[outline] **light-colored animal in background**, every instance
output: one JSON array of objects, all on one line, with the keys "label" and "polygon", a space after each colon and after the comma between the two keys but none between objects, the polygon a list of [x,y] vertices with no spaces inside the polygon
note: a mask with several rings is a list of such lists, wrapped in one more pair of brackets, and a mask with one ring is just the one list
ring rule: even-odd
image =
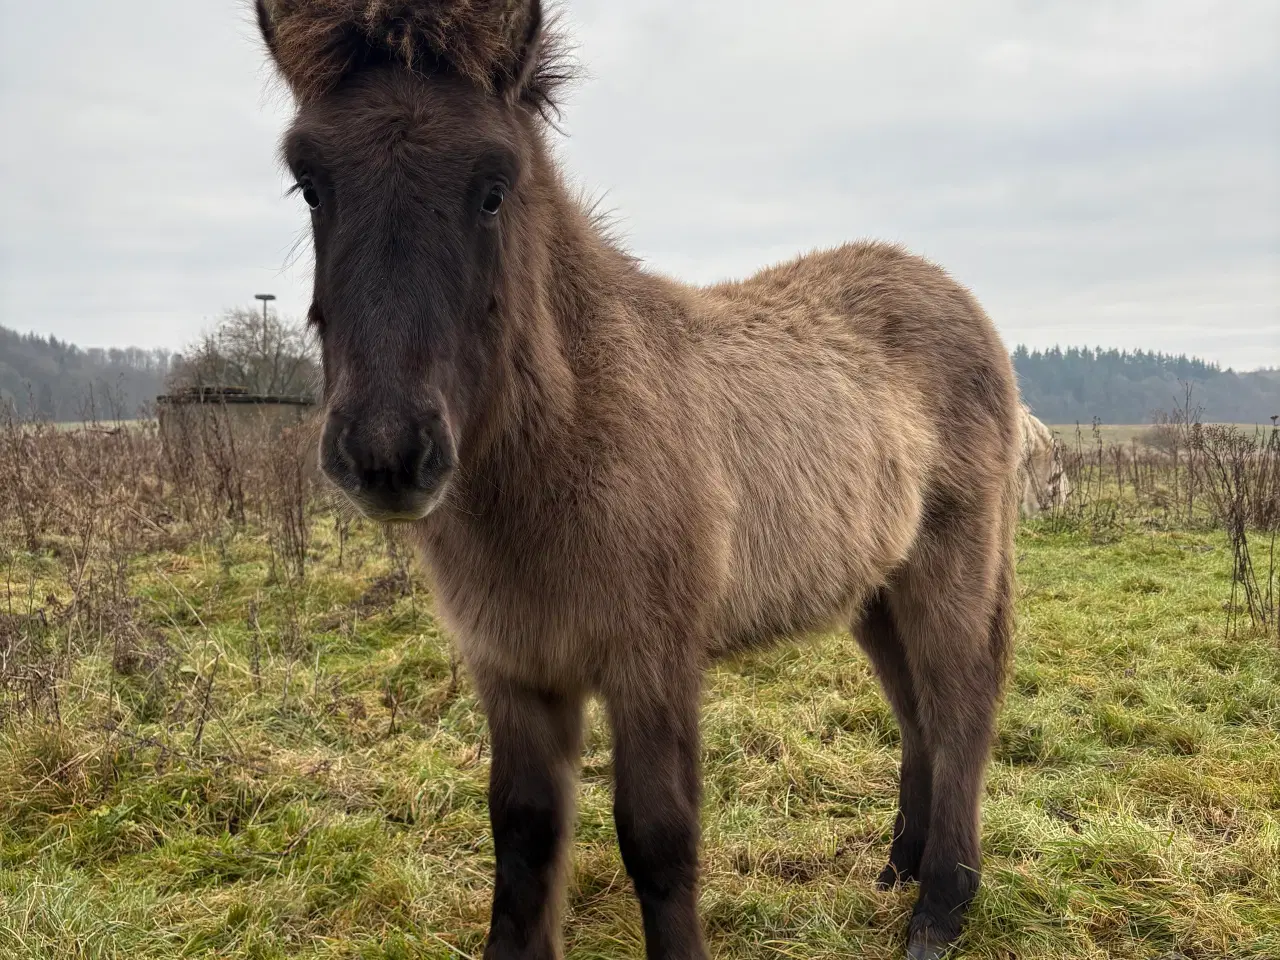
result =
[{"label": "light-colored animal in background", "polygon": [[1022,456],[1020,470],[1021,487],[1020,512],[1022,516],[1033,516],[1044,510],[1065,505],[1072,489],[1064,470],[1060,442],[1043,422],[1033,415],[1025,403],[1021,407],[1021,428]]}]

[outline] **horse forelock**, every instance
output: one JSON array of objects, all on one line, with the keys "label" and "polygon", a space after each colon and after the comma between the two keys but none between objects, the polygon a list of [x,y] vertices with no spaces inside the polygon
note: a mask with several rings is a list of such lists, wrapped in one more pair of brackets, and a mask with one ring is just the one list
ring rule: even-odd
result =
[{"label": "horse forelock", "polygon": [[556,86],[570,77],[557,35],[545,31],[536,51],[526,47],[542,13],[537,0],[259,0],[264,26],[278,68],[300,102],[312,101],[330,91],[350,71],[369,61],[393,62],[422,74],[445,68],[491,92],[502,79],[517,80],[523,58],[535,58],[523,95],[542,109],[555,109],[552,95]]}]

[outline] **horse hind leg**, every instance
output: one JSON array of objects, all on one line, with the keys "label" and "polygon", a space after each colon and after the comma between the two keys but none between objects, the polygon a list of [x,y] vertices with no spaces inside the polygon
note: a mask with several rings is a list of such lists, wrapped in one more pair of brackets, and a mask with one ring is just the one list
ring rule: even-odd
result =
[{"label": "horse hind leg", "polygon": [[996,517],[979,520],[952,515],[935,520],[927,537],[894,586],[888,602],[894,626],[901,639],[913,685],[917,718],[930,762],[931,781],[929,827],[917,872],[921,888],[912,918],[907,955],[913,960],[938,960],[960,934],[964,915],[978,888],[980,864],[980,802],[995,716],[1002,687],[1011,624],[1012,574],[1007,560],[1010,547],[992,534],[1000,525]]},{"label": "horse hind leg", "polygon": [[884,889],[917,879],[928,835],[931,810],[932,776],[929,750],[918,719],[914,685],[902,641],[895,628],[884,595],[877,595],[871,602],[854,628],[854,635],[869,658],[899,724],[902,742],[898,810],[896,815],[889,861],[877,880],[877,885]]}]

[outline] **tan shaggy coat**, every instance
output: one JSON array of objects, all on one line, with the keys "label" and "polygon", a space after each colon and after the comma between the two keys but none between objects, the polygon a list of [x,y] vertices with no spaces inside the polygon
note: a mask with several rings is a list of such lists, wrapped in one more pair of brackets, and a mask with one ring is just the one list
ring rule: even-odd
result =
[{"label": "tan shaggy coat", "polygon": [[[564,435],[551,441],[582,456],[565,460],[553,491],[573,504],[527,502],[509,510],[463,479],[451,497],[460,509],[432,517],[423,528],[424,546],[438,584],[440,605],[471,665],[554,687],[618,688],[641,679],[607,675],[660,665],[658,657],[625,655],[618,642],[681,643],[695,636],[709,656],[767,640],[850,625],[866,602],[921,545],[926,509],[971,505],[994,540],[976,562],[974,593],[989,596],[1008,561],[1008,480],[1016,467],[1016,401],[1005,350],[979,306],[938,268],[887,244],[858,244],[800,258],[744,281],[699,290],[648,274],[584,230],[594,268],[615,270],[605,285],[617,295],[608,312],[594,315],[569,361],[574,395],[566,400]],[[548,470],[547,462],[511,460],[501,473],[503,496],[518,498],[541,483],[524,472]],[[504,516],[501,541],[468,535],[477,511]]]},{"label": "tan shaggy coat", "polygon": [[1021,412],[1009,354],[976,300],[938,267],[889,244],[859,243],[803,256],[739,282],[697,288],[649,273],[613,244],[561,177],[545,132],[562,63],[535,0],[258,0],[262,33],[301,106],[284,151],[311,212],[318,253],[313,323],[321,332],[326,370],[325,470],[358,505],[380,496],[386,516],[407,520],[433,579],[438,610],[452,630],[482,698],[491,734],[490,807],[496,864],[494,902],[486,960],[552,960],[561,954],[558,908],[585,698],[603,698],[614,737],[615,814],[622,857],[640,900],[649,960],[702,960],[707,954],[696,912],[700,790],[698,714],[702,670],[711,659],[779,639],[850,627],[872,662],[903,733],[898,815],[882,883],[921,882],[907,949],[912,960],[938,960],[954,941],[978,883],[981,785],[1011,641]]}]

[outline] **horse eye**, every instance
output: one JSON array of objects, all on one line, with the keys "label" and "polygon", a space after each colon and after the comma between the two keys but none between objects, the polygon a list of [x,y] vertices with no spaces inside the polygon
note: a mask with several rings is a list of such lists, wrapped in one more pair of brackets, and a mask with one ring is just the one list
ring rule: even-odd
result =
[{"label": "horse eye", "polygon": [[484,213],[489,216],[493,216],[497,214],[506,196],[505,188],[500,185],[494,185],[489,191],[485,198],[481,208]]},{"label": "horse eye", "polygon": [[313,183],[305,181],[298,184],[304,200],[311,209],[315,210],[319,208],[321,203],[319,194]]}]

